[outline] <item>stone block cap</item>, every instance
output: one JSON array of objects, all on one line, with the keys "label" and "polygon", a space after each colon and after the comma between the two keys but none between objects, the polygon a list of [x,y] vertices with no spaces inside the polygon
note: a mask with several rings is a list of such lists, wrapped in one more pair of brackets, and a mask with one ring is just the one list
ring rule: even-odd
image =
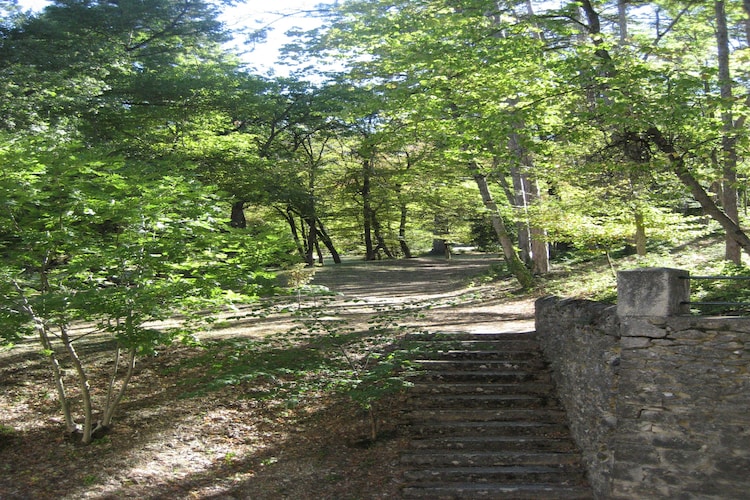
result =
[{"label": "stone block cap", "polygon": [[651,317],[656,316],[664,317],[690,313],[688,303],[690,294],[689,271],[667,268],[640,268],[635,270],[621,271],[617,273],[617,289],[618,295],[617,310],[618,316],[627,317],[647,316]]}]

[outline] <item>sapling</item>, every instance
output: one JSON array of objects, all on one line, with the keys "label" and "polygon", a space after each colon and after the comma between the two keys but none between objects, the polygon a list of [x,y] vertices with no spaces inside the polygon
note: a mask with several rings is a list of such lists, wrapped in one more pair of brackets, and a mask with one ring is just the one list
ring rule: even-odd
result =
[{"label": "sapling", "polygon": [[[334,386],[338,387],[367,413],[371,441],[376,441],[379,433],[377,402],[384,397],[409,385],[406,376],[410,367],[408,361],[408,353],[402,349],[398,349],[398,333],[408,329],[401,321],[421,315],[420,311],[407,305],[396,305],[376,306],[369,321],[368,335],[354,335],[356,330],[347,319],[336,314],[331,310],[332,300],[330,293],[323,294],[318,290],[310,289],[308,295],[312,299],[310,305],[304,306],[300,297],[295,316],[306,333],[324,335],[328,336],[343,360],[347,368],[338,380],[332,381]],[[343,308],[342,302],[335,305]]]}]

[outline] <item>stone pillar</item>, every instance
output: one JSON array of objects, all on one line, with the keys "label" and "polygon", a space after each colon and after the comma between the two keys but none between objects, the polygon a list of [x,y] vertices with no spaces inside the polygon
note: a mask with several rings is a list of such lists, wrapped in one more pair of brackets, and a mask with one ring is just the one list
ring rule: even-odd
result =
[{"label": "stone pillar", "polygon": [[[644,268],[618,272],[618,297],[617,312],[620,322],[620,361],[617,374],[618,393],[615,404],[616,427],[611,436],[609,446],[614,451],[612,465],[612,498],[668,498],[664,485],[670,480],[670,471],[664,469],[660,442],[689,442],[674,421],[676,417],[667,408],[668,400],[680,392],[675,378],[677,367],[672,359],[664,359],[664,351],[675,342],[670,337],[669,318],[688,312],[689,286],[689,272],[665,268]],[[674,444],[673,454],[683,453],[678,445]]]},{"label": "stone pillar", "polygon": [[617,287],[618,295],[617,314],[621,317],[665,317],[690,313],[688,304],[690,291],[689,272],[677,269],[663,268],[645,268],[626,271],[617,272]]}]

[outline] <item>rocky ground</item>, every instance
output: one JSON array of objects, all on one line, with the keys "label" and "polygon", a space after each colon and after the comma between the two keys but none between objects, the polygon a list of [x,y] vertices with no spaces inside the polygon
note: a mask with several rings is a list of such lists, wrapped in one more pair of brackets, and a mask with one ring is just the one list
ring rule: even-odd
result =
[{"label": "rocky ground", "polygon": [[[312,355],[319,345],[308,334],[305,345],[293,343],[285,333],[301,327],[289,313],[280,310],[263,318],[241,315],[200,336],[212,348],[176,345],[140,361],[127,398],[123,403],[110,434],[90,446],[81,446],[65,435],[48,368],[32,342],[0,352],[0,499],[208,498],[213,499],[341,499],[398,498],[401,479],[398,458],[408,440],[398,418],[403,396],[397,392],[378,403],[379,438],[370,441],[368,414],[355,403],[320,383],[321,371],[291,369],[316,360]],[[316,289],[326,288],[338,294],[324,306],[353,335],[364,338],[374,318],[390,315],[399,332],[453,330],[476,332],[533,330],[533,302],[515,295],[512,282],[489,283],[486,278],[497,261],[488,256],[466,255],[450,260],[421,258],[404,261],[354,262],[318,268],[311,284]],[[95,375],[107,373],[106,340],[92,336],[85,344]],[[275,371],[248,375],[242,369],[260,370],[253,357],[273,364]],[[256,356],[255,342],[263,341],[266,351]],[[291,368],[279,370],[283,361]]]}]

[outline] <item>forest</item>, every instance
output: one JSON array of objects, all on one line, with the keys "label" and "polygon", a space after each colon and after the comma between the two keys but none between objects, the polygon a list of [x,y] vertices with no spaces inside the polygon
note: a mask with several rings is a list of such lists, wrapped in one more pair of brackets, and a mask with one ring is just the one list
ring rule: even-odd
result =
[{"label": "forest", "polygon": [[[748,112],[750,108],[750,2],[683,0],[627,1],[348,0],[321,6],[322,27],[297,34],[282,55],[300,68],[287,78],[258,75],[226,42],[236,36],[217,19],[230,0],[55,0],[38,13],[26,12],[14,1],[2,0],[0,28],[0,339],[7,345],[35,335],[50,363],[66,429],[88,443],[109,427],[138,359],[206,327],[215,313],[282,292],[275,276],[306,266],[335,265],[345,257],[372,260],[409,258],[431,252],[449,255],[452,247],[467,246],[499,254],[519,288],[530,289],[565,256],[633,254],[643,258],[677,245],[685,234],[721,234],[727,270],[739,272],[750,242],[742,224],[747,208]],[[116,340],[114,374],[100,410],[94,411],[87,372],[76,350],[82,322]],[[68,406],[60,355],[69,356],[86,420],[77,423]],[[183,320],[171,328],[154,328],[153,323],[179,316]],[[249,43],[262,43],[264,29],[245,34]]]}]

